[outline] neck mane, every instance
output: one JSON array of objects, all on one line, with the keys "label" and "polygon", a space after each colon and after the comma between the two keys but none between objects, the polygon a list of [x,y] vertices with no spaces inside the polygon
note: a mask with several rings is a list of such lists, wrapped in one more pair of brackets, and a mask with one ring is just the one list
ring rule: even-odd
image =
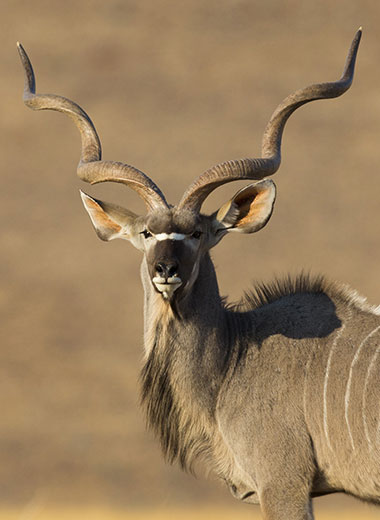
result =
[{"label": "neck mane", "polygon": [[145,344],[146,360],[141,374],[142,392],[142,402],[145,407],[148,425],[159,436],[163,451],[168,461],[173,462],[177,460],[183,468],[191,469],[192,463],[200,453],[208,453],[211,443],[211,426],[216,404],[217,397],[224,375],[228,351],[225,338],[226,311],[221,300],[214,268],[210,256],[206,252],[200,264],[198,277],[188,295],[179,300],[174,309],[153,288],[145,275],[146,267],[142,267],[145,296]]}]

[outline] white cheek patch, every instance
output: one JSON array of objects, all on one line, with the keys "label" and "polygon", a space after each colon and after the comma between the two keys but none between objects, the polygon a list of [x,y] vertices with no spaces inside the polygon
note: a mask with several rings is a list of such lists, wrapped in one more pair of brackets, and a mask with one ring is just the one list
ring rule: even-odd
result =
[{"label": "white cheek patch", "polygon": [[153,235],[155,239],[159,241],[168,240],[184,240],[186,237],[187,236],[181,233],[174,233],[174,232],[169,234],[165,233],[161,233],[154,235]]}]

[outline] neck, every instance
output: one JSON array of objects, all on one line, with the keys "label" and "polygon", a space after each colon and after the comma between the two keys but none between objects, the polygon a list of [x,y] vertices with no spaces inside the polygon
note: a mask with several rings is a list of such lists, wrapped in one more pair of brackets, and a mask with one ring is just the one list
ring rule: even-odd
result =
[{"label": "neck", "polygon": [[198,277],[189,294],[178,300],[175,311],[153,288],[147,275],[146,265],[142,267],[145,295],[145,339],[146,361],[142,373],[142,398],[146,408],[148,423],[159,435],[164,452],[170,461],[178,459],[183,466],[189,466],[198,453],[206,448],[205,432],[210,430],[215,410],[217,397],[224,377],[224,370],[229,351],[228,338],[224,331],[226,313],[220,298],[214,268],[208,253],[201,261]]},{"label": "neck", "polygon": [[205,332],[221,327],[225,311],[220,296],[215,270],[209,254],[206,253],[200,263],[197,279],[187,293],[182,295],[171,303],[163,298],[154,288],[150,280],[145,259],[142,264],[141,274],[144,291],[144,336],[145,352],[148,356],[154,345],[157,329],[164,330],[170,322],[179,333],[180,329],[192,327],[193,332],[201,333],[203,337]]}]

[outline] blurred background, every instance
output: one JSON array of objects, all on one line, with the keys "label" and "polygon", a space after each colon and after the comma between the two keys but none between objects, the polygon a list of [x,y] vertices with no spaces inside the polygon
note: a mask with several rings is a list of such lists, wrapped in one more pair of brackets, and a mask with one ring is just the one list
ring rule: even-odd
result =
[{"label": "blurred background", "polygon": [[[80,150],[79,134],[70,120],[58,113],[29,111],[22,103],[23,75],[15,47],[19,39],[29,53],[35,69],[38,91],[60,94],[75,100],[91,115],[102,141],[104,158],[131,163],[149,174],[174,204],[194,177],[215,163],[238,157],[259,156],[262,131],[278,103],[294,90],[314,82],[334,80],[340,76],[349,45],[359,25],[365,27],[353,87],[340,99],[315,102],[297,111],[288,123],[283,142],[283,163],[275,178],[279,192],[274,215],[266,228],[255,236],[228,236],[213,252],[222,292],[235,302],[253,281],[305,270],[347,282],[374,303],[380,303],[380,181],[379,177],[380,99],[380,3],[370,0],[286,0],[189,0],[82,0],[2,0],[1,5],[1,151],[2,163],[0,199],[1,224],[0,298],[2,339],[0,353],[0,518],[102,518],[109,517],[192,518],[204,511],[207,517],[259,518],[259,508],[241,505],[212,477],[193,478],[164,463],[156,440],[147,432],[139,405],[139,372],[142,360],[142,289],[139,277],[140,254],[126,242],[104,243],[98,240],[81,205],[78,189],[142,213],[145,208],[134,192],[118,185],[87,187],[75,177]],[[316,518],[380,518],[380,511],[340,496],[316,499]],[[240,188],[238,183],[216,190],[206,203],[205,212],[213,212]]]}]

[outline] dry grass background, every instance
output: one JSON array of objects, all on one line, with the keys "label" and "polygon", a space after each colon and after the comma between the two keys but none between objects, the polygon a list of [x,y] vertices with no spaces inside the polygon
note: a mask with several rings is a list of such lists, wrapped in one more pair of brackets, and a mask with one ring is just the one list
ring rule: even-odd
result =
[{"label": "dry grass background", "polygon": [[[235,502],[219,484],[203,478],[196,480],[163,463],[157,444],[146,431],[138,405],[138,376],[141,359],[142,307],[138,253],[126,243],[101,244],[92,230],[80,202],[75,170],[80,148],[79,137],[70,120],[56,113],[32,113],[21,102],[23,80],[14,42],[21,40],[30,55],[36,71],[38,90],[66,95],[81,104],[93,118],[102,140],[105,158],[129,162],[149,173],[173,202],[177,201],[188,183],[211,164],[232,158],[259,154],[262,131],[274,107],[290,92],[311,82],[336,79],[341,72],[348,46],[358,26],[365,26],[354,86],[342,99],[311,104],[294,114],[285,132],[282,170],[276,175],[278,199],[271,223],[257,236],[229,237],[214,251],[222,292],[236,300],[250,281],[305,269],[347,282],[374,301],[380,302],[379,178],[380,98],[380,3],[370,0],[303,0],[196,0],[180,2],[173,0],[46,1],[3,0],[1,4],[1,143],[2,149],[0,294],[2,342],[0,353],[0,501],[6,518],[75,518],[76,512],[63,517],[48,507],[73,506],[147,508],[150,512],[182,507],[186,510],[214,503],[218,515],[221,507],[233,508],[233,515],[259,512]],[[338,498],[316,500],[318,519],[330,508],[335,508],[334,518],[363,518],[373,510],[351,500]],[[87,190],[94,195],[125,204],[135,212],[144,209],[135,194],[119,186],[101,186]],[[213,211],[239,188],[228,184],[210,197],[205,209]],[[98,518],[93,511],[76,515],[82,518]]]}]

